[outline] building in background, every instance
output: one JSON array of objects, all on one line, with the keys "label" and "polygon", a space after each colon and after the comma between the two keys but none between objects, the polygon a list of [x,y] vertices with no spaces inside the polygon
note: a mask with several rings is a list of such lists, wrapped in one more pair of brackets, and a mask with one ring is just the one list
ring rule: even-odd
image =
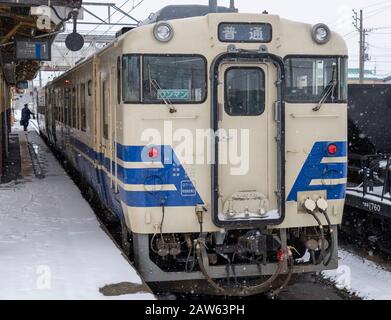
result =
[{"label": "building in background", "polygon": [[[384,84],[385,82],[384,77],[377,75],[374,71],[370,70],[365,70],[364,73],[364,83],[362,84]],[[360,74],[360,69],[358,68],[349,68],[348,72],[348,76],[349,84],[359,84]]]}]

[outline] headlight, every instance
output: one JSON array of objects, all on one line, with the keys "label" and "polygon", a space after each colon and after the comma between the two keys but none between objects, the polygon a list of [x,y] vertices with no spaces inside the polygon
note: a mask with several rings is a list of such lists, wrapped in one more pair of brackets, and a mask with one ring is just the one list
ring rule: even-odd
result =
[{"label": "headlight", "polygon": [[157,40],[162,42],[166,42],[170,41],[173,37],[174,34],[172,26],[169,23],[165,22],[159,22],[161,23],[157,23],[154,28],[154,35]]},{"label": "headlight", "polygon": [[318,24],[314,26],[312,30],[312,37],[315,42],[319,44],[324,44],[328,42],[330,40],[331,32],[328,26],[324,24]]}]

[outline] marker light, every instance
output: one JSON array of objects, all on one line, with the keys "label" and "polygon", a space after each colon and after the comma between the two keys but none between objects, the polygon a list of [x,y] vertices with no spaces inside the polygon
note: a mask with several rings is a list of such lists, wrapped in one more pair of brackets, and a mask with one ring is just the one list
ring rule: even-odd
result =
[{"label": "marker light", "polygon": [[334,144],[329,144],[327,148],[327,151],[329,155],[335,155],[337,153],[338,149],[336,145]]},{"label": "marker light", "polygon": [[161,42],[167,42],[171,40],[172,39],[174,34],[172,26],[168,23],[166,22],[160,22],[155,25],[153,32],[156,39]]},{"label": "marker light", "polygon": [[328,26],[324,24],[318,24],[314,26],[312,30],[312,37],[315,42],[319,44],[324,44],[328,42],[330,40],[331,32]]},{"label": "marker light", "polygon": [[286,255],[284,250],[281,249],[277,251],[277,260],[280,262],[284,261]]},{"label": "marker light", "polygon": [[148,152],[148,156],[151,158],[155,159],[159,156],[159,152],[157,148],[153,147],[149,149]]}]

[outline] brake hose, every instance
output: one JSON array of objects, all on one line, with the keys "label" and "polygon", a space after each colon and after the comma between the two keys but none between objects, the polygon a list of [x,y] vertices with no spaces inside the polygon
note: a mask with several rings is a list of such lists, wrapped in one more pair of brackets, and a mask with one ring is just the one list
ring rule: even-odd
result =
[{"label": "brake hose", "polygon": [[266,291],[272,284],[281,273],[283,268],[283,261],[279,261],[278,265],[274,274],[265,281],[259,284],[257,284],[251,287],[246,287],[244,286],[240,288],[223,288],[210,277],[204,265],[203,260],[201,249],[201,245],[203,245],[201,240],[197,240],[196,245],[195,243],[196,249],[197,260],[201,271],[205,278],[212,287],[217,291],[225,294],[229,296],[247,296],[251,294],[259,294]]},{"label": "brake hose", "polygon": [[291,256],[288,258],[289,272],[285,280],[282,285],[281,285],[275,290],[271,292],[271,296],[273,297],[279,294],[288,284],[291,279],[293,273],[293,269],[294,265],[293,259]]},{"label": "brake hose", "polygon": [[320,210],[325,217],[329,227],[330,237],[330,248],[329,252],[330,252],[329,256],[326,262],[323,263],[325,264],[323,265],[328,266],[332,258],[332,256],[334,249],[334,245],[333,235],[333,231],[332,227],[331,222],[327,213],[325,210]]},{"label": "brake hose", "polygon": [[307,210],[307,211],[317,222],[318,223],[321,235],[321,253],[319,261],[315,261],[316,264],[319,264],[320,262],[320,260],[324,260],[325,256],[325,238],[324,233],[323,226],[320,220],[315,214],[315,213],[310,210]]}]

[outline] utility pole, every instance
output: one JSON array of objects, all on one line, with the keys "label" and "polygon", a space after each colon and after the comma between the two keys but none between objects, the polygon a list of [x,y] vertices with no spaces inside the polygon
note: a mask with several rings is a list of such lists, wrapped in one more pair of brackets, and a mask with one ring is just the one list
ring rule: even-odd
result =
[{"label": "utility pole", "polygon": [[368,29],[364,29],[363,16],[363,10],[360,10],[359,15],[358,14],[354,9],[353,11],[353,24],[355,28],[356,28],[360,35],[359,50],[359,82],[361,85],[364,81],[365,63],[368,59],[366,52],[367,50],[366,36],[369,34],[367,33],[373,30]]},{"label": "utility pole", "polygon": [[218,11],[218,7],[217,0],[209,0],[209,11],[212,13],[216,13]]}]

